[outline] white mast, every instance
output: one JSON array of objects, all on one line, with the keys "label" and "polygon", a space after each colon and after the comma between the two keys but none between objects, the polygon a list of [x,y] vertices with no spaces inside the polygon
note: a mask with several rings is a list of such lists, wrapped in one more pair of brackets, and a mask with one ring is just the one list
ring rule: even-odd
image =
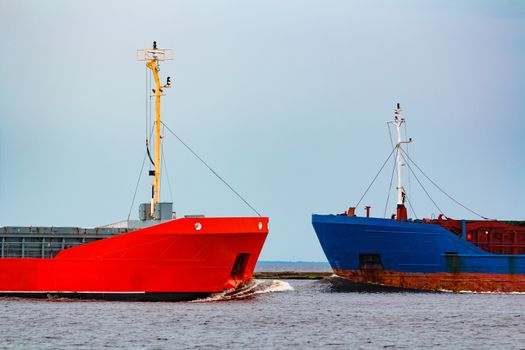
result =
[{"label": "white mast", "polygon": [[[404,207],[404,190],[402,178],[402,166],[406,165],[403,160],[401,152],[401,145],[404,143],[409,143],[413,140],[403,141],[401,138],[401,126],[405,123],[405,119],[401,117],[400,113],[401,111],[400,105],[401,104],[397,103],[397,107],[394,111],[395,117],[393,121],[389,121],[388,123],[393,124],[396,128],[397,135],[396,152],[397,182],[397,188],[396,186],[397,194],[397,205],[399,210],[400,207],[400,206]],[[400,213],[398,209],[398,219],[399,219]]]}]

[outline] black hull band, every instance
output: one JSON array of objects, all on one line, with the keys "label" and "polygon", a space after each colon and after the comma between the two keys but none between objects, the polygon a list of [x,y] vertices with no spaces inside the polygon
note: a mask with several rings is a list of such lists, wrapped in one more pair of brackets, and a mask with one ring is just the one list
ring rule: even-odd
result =
[{"label": "black hull band", "polygon": [[39,299],[47,299],[51,300],[68,299],[96,300],[115,301],[142,301],[173,302],[189,301],[204,298],[210,295],[212,293],[200,292],[159,292],[137,293],[73,293],[69,292],[63,293],[32,293],[0,292],[0,297],[28,298]]}]

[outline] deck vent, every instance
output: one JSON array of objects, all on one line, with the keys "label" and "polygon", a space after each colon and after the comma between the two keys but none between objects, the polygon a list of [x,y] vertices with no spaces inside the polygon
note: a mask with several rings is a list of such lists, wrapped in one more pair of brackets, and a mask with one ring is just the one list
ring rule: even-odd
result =
[{"label": "deck vent", "polygon": [[173,203],[169,202],[160,202],[155,205],[155,219],[158,220],[168,220],[172,219],[172,217]]},{"label": "deck vent", "polygon": [[151,215],[151,204],[149,203],[141,203],[139,207],[139,218],[141,221],[152,220],[153,218]]}]

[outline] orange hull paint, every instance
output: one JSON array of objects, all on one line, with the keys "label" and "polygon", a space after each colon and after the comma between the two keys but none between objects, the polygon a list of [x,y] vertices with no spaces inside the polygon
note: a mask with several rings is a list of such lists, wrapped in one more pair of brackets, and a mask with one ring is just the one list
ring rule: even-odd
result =
[{"label": "orange hull paint", "polygon": [[353,282],[387,286],[418,290],[464,292],[462,291],[479,292],[525,292],[525,275],[521,274],[498,274],[476,273],[447,273],[443,272],[433,273],[412,273],[381,270],[334,270],[334,273],[343,278]]},{"label": "orange hull paint", "polygon": [[[45,259],[33,258],[0,258],[0,293],[192,293],[211,293],[233,288],[252,278],[254,268],[268,232],[268,218],[183,218],[75,247],[63,250],[54,258]],[[242,253],[249,254],[249,258],[243,265],[240,274],[231,274],[237,256]],[[196,229],[197,222],[201,225],[201,230]]]}]

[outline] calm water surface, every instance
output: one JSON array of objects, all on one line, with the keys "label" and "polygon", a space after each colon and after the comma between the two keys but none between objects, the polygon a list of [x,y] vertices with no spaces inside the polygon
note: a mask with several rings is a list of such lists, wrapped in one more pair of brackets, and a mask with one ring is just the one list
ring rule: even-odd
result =
[{"label": "calm water surface", "polygon": [[525,349],[525,295],[416,293],[369,293],[343,292],[338,279],[321,281],[257,281],[252,287],[233,295],[216,295],[205,300],[188,303],[140,303],[84,301],[49,301],[14,299],[0,299],[0,349],[220,349],[288,348],[379,349],[426,349],[430,348],[457,349]]}]

